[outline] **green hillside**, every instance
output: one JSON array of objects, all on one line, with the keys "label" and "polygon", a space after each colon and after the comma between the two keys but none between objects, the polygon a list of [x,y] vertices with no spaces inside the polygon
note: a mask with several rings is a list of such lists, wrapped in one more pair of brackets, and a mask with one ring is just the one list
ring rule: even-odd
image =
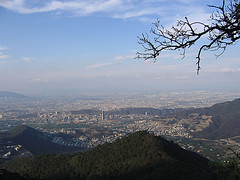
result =
[{"label": "green hillside", "polygon": [[34,180],[31,178],[29,178],[21,176],[17,173],[13,173],[3,169],[0,169],[0,179],[3,180]]},{"label": "green hillside", "polygon": [[[156,137],[144,131],[141,131],[122,138],[117,140],[111,144],[105,144],[97,147],[89,151],[72,155],[43,155],[32,158],[26,161],[22,161],[21,165],[17,171],[23,175],[26,174],[32,177],[43,179],[185,179],[211,179],[210,171],[208,167],[208,160],[195,153],[180,148],[179,146],[160,137]],[[4,167],[11,170],[12,163]]]}]

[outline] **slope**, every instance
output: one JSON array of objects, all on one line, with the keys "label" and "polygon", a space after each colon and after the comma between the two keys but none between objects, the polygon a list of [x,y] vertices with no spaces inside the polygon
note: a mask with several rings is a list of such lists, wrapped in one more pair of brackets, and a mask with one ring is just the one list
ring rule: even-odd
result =
[{"label": "slope", "polygon": [[240,99],[236,99],[236,100],[226,102],[213,105],[212,107],[195,110],[196,112],[212,116],[213,123],[208,127],[202,131],[194,134],[195,137],[198,137],[210,139],[215,139],[228,138],[236,136],[240,136]]},{"label": "slope", "polygon": [[117,140],[111,144],[105,144],[97,147],[89,151],[72,155],[43,155],[31,158],[27,162],[23,162],[21,167],[17,170],[23,175],[26,174],[32,177],[43,179],[162,179],[210,179],[208,164],[208,160],[195,153],[180,148],[179,146],[160,137],[156,137],[144,131],[138,132]]},{"label": "slope", "polygon": [[5,140],[9,140],[14,142],[14,143],[22,145],[25,149],[29,151],[33,154],[35,155],[47,153],[56,153],[69,151],[73,151],[78,149],[80,148],[75,148],[63,146],[53,143],[52,143],[51,139],[48,138],[48,134],[42,132],[27,126],[23,125],[21,125],[8,132],[9,133],[4,136],[6,137],[1,137]]},{"label": "slope", "polygon": [[0,100],[7,101],[25,100],[29,100],[32,98],[21,94],[16,93],[7,91],[0,91]]}]

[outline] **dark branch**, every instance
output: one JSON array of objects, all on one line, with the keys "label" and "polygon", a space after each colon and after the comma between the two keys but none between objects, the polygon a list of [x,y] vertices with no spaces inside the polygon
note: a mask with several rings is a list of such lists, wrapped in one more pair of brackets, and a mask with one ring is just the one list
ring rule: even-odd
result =
[{"label": "dark branch", "polygon": [[[186,54],[186,50],[190,48],[203,37],[207,36],[208,42],[201,45],[198,52],[197,57],[197,73],[199,73],[200,68],[201,57],[202,51],[209,51],[207,50],[216,51],[221,50],[220,54],[216,54],[216,58],[217,57],[224,53],[224,52],[229,45],[233,45],[240,37],[240,4],[239,0],[228,1],[230,2],[226,4],[225,0],[223,0],[222,6],[216,6],[212,5],[208,6],[215,9],[210,18],[211,22],[211,25],[201,22],[190,22],[186,16],[184,20],[178,21],[177,25],[172,27],[170,30],[166,29],[161,25],[159,20],[154,24],[155,28],[150,30],[150,34],[154,36],[153,40],[149,38],[148,33],[144,34],[140,37],[138,37],[139,41],[138,43],[142,45],[144,49],[144,52],[137,52],[137,59],[141,58],[145,60],[152,59],[155,61],[162,51],[169,50],[182,50],[182,55],[184,59]],[[198,32],[197,27],[201,27]]]}]

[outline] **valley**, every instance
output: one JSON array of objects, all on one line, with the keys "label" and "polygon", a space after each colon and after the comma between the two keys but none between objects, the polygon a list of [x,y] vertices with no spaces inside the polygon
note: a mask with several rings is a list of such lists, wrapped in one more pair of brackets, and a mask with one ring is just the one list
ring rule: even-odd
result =
[{"label": "valley", "polygon": [[[143,170],[146,174],[141,177],[166,177],[165,173],[158,173],[159,168],[166,168],[167,171],[178,172],[183,179],[188,177],[215,178],[215,171],[208,166],[209,162],[224,162],[227,158],[232,157],[232,150],[238,153],[240,145],[240,128],[239,124],[240,99],[229,100],[203,107],[196,98],[196,107],[189,107],[186,102],[181,105],[173,102],[181,102],[175,96],[171,106],[161,106],[164,102],[160,102],[158,107],[140,106],[119,106],[119,108],[108,108],[110,101],[95,97],[81,97],[81,100],[65,99],[32,100],[24,96],[17,96],[17,99],[6,96],[1,104],[0,121],[1,126],[0,139],[0,160],[1,168],[7,169],[6,173],[10,176],[19,176],[9,172],[18,172],[25,177],[44,179],[53,178],[53,174],[60,179],[69,177],[74,179],[75,177],[88,178],[98,177],[100,179],[114,177],[118,178],[127,177],[131,179]],[[89,106],[89,102],[95,104],[94,108],[83,108]],[[151,99],[144,99],[148,104]],[[27,177],[20,173],[28,173]],[[84,163],[89,165],[82,165],[78,163]],[[195,172],[191,175],[187,172]],[[176,171],[172,169],[175,165]],[[183,98],[182,93],[179,97]],[[80,103],[85,105],[81,107]],[[5,100],[9,100],[7,104]],[[199,169],[203,174],[199,173]]]},{"label": "valley", "polygon": [[[185,149],[196,152],[213,161],[223,161],[230,153],[229,148],[234,149],[238,149],[240,144],[239,132],[239,119],[238,117],[240,104],[239,99],[218,104],[205,108],[197,107],[193,108],[174,106],[171,109],[147,107],[126,107],[115,109],[115,108],[107,110],[101,109],[97,109],[61,110],[62,100],[54,101],[42,108],[45,104],[39,105],[45,101],[27,101],[20,103],[18,98],[18,103],[11,105],[12,110],[2,108],[0,121],[1,127],[1,131],[0,138],[2,139],[1,152],[1,158],[3,162],[16,157],[15,146],[22,146],[27,153],[22,154],[33,154],[33,155],[46,153],[61,153],[81,151],[92,148],[105,143],[112,143],[117,139],[135,132],[145,130],[155,135],[164,137],[177,143]],[[30,130],[33,131],[38,140],[33,139],[23,146],[26,141],[22,141],[20,137],[8,139],[14,148],[6,149],[8,145],[4,143],[4,139],[9,136],[15,137],[19,132],[13,135],[8,135],[18,128],[22,133],[28,126],[37,130]],[[94,102],[98,104],[101,98],[92,98],[88,97],[76,102],[86,103],[90,101]],[[31,106],[35,109],[27,109],[29,102],[40,106]],[[72,101],[64,103],[64,106],[73,104],[77,101]],[[101,100],[103,108],[109,102]],[[43,148],[32,148],[31,142],[37,142],[34,146]],[[25,101],[26,96],[16,96],[19,98],[23,97]],[[55,108],[52,107],[55,102]],[[17,153],[20,157],[21,153]]]}]

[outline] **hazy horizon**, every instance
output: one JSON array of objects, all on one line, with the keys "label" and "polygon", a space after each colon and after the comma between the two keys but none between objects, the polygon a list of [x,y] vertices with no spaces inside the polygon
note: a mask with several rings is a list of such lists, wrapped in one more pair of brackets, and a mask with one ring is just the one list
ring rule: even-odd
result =
[{"label": "hazy horizon", "polygon": [[240,83],[239,44],[227,48],[224,54],[217,59],[213,52],[203,52],[200,75],[196,75],[196,55],[198,44],[187,53],[185,59],[181,59],[180,52],[166,52],[160,55],[156,63],[134,59],[136,52],[144,50],[137,42],[141,33],[148,32],[153,27],[152,23],[159,19],[164,26],[169,27],[175,24],[177,20],[182,19],[186,16],[192,21],[197,20],[206,22],[209,18],[213,9],[206,6],[210,3],[218,5],[222,2],[215,0],[210,2],[200,1],[160,0],[142,1],[105,0],[97,1],[75,0],[66,1],[58,0],[39,1],[35,0],[1,0],[0,5],[0,21],[1,25],[0,34],[0,91],[10,91],[25,94],[38,95],[59,93],[92,92],[129,92],[176,91],[192,91],[197,90],[220,91],[239,91]]}]

